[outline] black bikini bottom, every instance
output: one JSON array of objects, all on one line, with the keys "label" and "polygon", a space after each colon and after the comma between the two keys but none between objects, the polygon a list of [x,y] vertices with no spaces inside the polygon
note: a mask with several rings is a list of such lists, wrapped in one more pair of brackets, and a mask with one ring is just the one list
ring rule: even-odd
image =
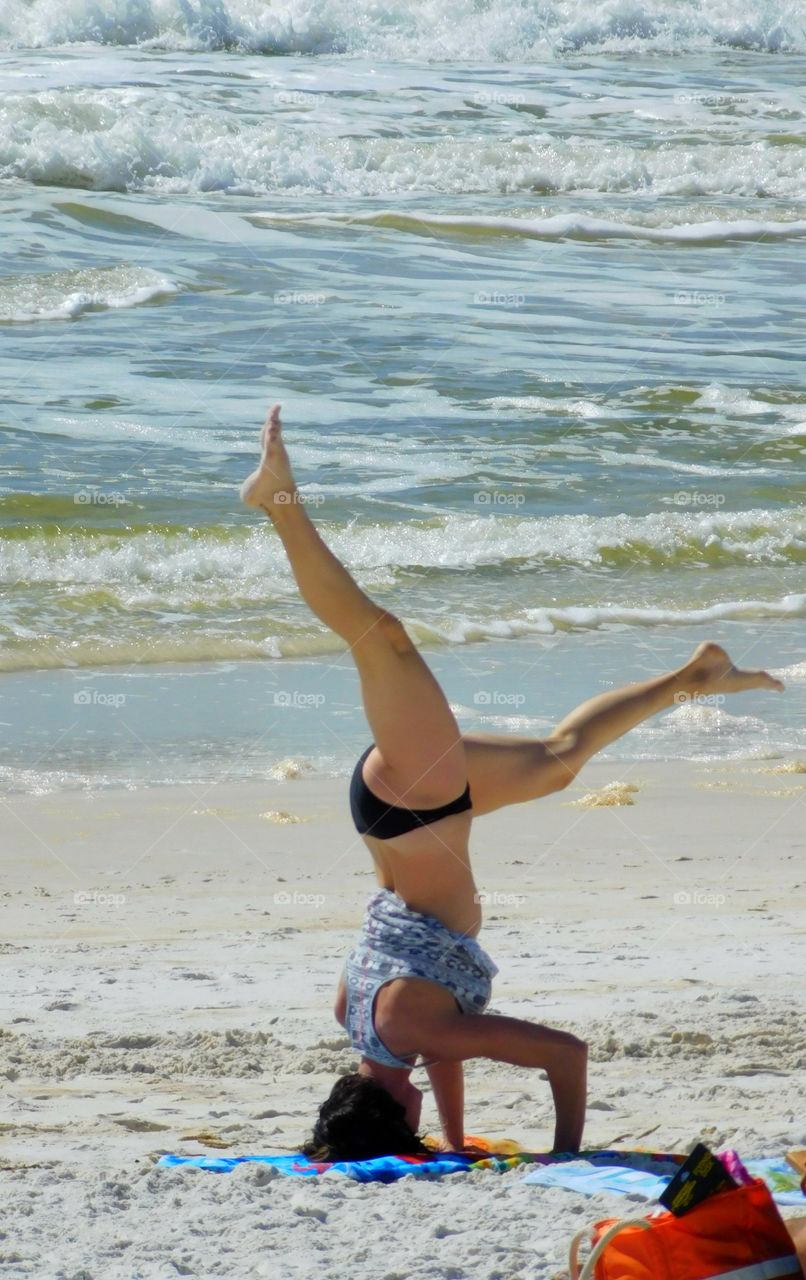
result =
[{"label": "black bikini bottom", "polygon": [[427,826],[445,817],[472,809],[469,782],[462,794],[454,800],[438,808],[417,810],[389,805],[377,797],[369,788],[363,778],[363,765],[372,749],[372,744],[360,758],[353,773],[350,786],[350,803],[353,820],[359,833],[383,840],[391,839],[422,826]]}]

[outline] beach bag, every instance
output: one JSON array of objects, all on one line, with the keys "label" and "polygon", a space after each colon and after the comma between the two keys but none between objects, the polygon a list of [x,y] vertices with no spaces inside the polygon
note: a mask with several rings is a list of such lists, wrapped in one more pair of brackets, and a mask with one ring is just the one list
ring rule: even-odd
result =
[{"label": "beach bag", "polygon": [[[666,1211],[652,1218],[606,1219],[576,1234],[571,1245],[569,1265],[572,1280],[692,1280],[786,1280],[803,1277],[792,1240],[763,1181],[753,1178],[749,1183],[708,1197],[680,1217]],[[594,1248],[581,1271],[578,1260],[579,1243],[588,1235]]]}]

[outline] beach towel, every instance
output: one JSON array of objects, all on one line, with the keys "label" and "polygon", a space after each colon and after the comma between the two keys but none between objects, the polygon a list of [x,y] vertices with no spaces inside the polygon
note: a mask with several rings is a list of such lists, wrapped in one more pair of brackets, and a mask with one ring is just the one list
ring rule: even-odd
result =
[{"label": "beach towel", "polygon": [[[527,1152],[513,1139],[468,1138],[483,1154],[435,1153],[431,1155],[387,1156],[361,1161],[315,1162],[300,1153],[288,1155],[259,1155],[236,1156],[208,1155],[190,1156],[163,1154],[156,1163],[163,1168],[185,1165],[223,1174],[246,1162],[271,1166],[281,1175],[311,1177],[334,1174],[358,1181],[391,1183],[405,1176],[439,1179],[451,1173],[484,1170],[501,1172],[524,1165],[532,1166],[522,1181],[539,1185],[558,1186],[588,1195],[604,1190],[654,1201],[686,1158],[685,1154],[613,1149],[584,1152],[576,1155]],[[764,1179],[778,1205],[806,1207],[806,1199],[800,1189],[798,1176],[783,1157],[744,1161],[750,1175]]]},{"label": "beach towel", "polygon": [[[675,1161],[664,1166],[662,1157],[653,1156],[643,1160],[639,1153],[614,1152],[588,1153],[564,1163],[530,1171],[522,1181],[542,1185],[559,1186],[588,1195],[607,1190],[655,1201],[675,1174],[675,1164],[681,1163],[682,1157],[666,1157],[666,1161]],[[800,1187],[799,1176],[783,1157],[743,1160],[746,1170],[753,1177],[763,1179],[778,1206],[794,1206],[806,1208],[806,1199]]]},{"label": "beach towel", "polygon": [[376,1181],[391,1182],[405,1176],[440,1178],[450,1173],[483,1170],[502,1172],[525,1164],[547,1166],[579,1161],[610,1158],[612,1163],[636,1160],[636,1167],[666,1174],[666,1182],[672,1176],[671,1172],[686,1158],[682,1155],[621,1151],[583,1153],[582,1157],[525,1151],[516,1141],[508,1139],[488,1139],[473,1136],[466,1140],[480,1149],[480,1153],[466,1154],[435,1152],[431,1155],[387,1156],[361,1161],[327,1163],[311,1161],[302,1154],[281,1156],[261,1155],[230,1157],[218,1155],[184,1156],[164,1154],[157,1163],[164,1167],[184,1164],[215,1172],[228,1172],[244,1162],[256,1162],[272,1166],[281,1174],[292,1176],[314,1176],[333,1173],[364,1182]]},{"label": "beach towel", "polygon": [[229,1172],[240,1164],[248,1162],[270,1165],[279,1173],[289,1176],[314,1176],[333,1173],[364,1182],[393,1182],[405,1176],[439,1178],[450,1173],[486,1168],[502,1171],[523,1163],[553,1160],[552,1156],[524,1152],[517,1142],[507,1139],[494,1140],[472,1137],[467,1140],[489,1154],[464,1154],[435,1152],[431,1155],[387,1156],[360,1161],[314,1162],[301,1154],[281,1156],[261,1155],[233,1157],[219,1156],[187,1156],[163,1155],[156,1164],[161,1167],[188,1165],[215,1172]]}]

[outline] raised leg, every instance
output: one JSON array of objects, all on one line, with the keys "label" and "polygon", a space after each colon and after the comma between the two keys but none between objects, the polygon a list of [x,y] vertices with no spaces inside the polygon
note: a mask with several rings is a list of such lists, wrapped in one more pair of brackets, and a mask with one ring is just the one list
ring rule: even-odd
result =
[{"label": "raised leg", "polygon": [[734,667],[726,652],[716,644],[703,642],[681,669],[590,698],[565,717],[547,739],[505,738],[488,735],[465,734],[465,745],[474,816],[506,805],[523,802],[565,788],[594,754],[657,712],[689,698],[760,688],[783,690],[783,684],[764,671],[743,671]]},{"label": "raised leg", "polygon": [[272,408],[263,429],[261,463],[240,489],[243,502],[267,513],[280,537],[303,598],[319,619],[344,639],[349,646],[359,672],[365,711],[377,747],[365,764],[365,776],[382,799],[410,807],[433,807],[449,802],[463,791],[467,776],[463,740],[443,692],[398,619],[369,599],[326,545],[309,519],[297,490],[282,437],[278,405]]}]

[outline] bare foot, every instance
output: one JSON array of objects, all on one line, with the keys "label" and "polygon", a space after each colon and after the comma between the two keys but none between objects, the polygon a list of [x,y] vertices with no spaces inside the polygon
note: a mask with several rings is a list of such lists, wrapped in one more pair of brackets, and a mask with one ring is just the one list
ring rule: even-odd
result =
[{"label": "bare foot", "polygon": [[262,510],[271,517],[279,506],[286,506],[295,502],[297,495],[297,490],[292,474],[289,459],[282,438],[282,429],[280,419],[280,405],[274,405],[269,412],[261,433],[261,444],[262,454],[259,466],[243,483],[240,490],[240,498],[246,505]]},{"label": "bare foot", "polygon": [[724,649],[715,643],[704,642],[698,646],[688,663],[678,672],[678,676],[690,697],[736,692],[758,688],[764,688],[779,691],[785,690],[783,683],[762,670],[742,670],[735,667]]}]

